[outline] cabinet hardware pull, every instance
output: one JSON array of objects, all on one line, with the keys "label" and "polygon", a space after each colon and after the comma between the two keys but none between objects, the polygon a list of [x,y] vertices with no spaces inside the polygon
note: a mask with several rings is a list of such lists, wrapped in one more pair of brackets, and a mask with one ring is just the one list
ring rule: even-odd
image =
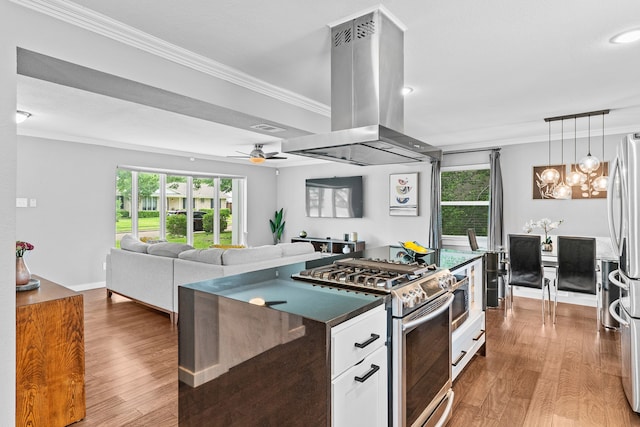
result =
[{"label": "cabinet hardware pull", "polygon": [[461,351],[461,353],[457,360],[452,363],[452,366],[456,367],[465,356],[468,353],[465,351]]},{"label": "cabinet hardware pull", "polygon": [[365,375],[361,377],[357,376],[354,377],[355,380],[359,382],[364,382],[379,370],[381,368],[377,365],[373,364],[371,364],[371,368]]},{"label": "cabinet hardware pull", "polygon": [[485,330],[480,330],[480,332],[477,336],[473,338],[473,341],[477,341],[485,334]]},{"label": "cabinet hardware pull", "polygon": [[370,338],[369,339],[362,343],[354,343],[355,346],[359,348],[363,348],[367,346],[379,338],[381,337],[377,334],[372,333]]}]

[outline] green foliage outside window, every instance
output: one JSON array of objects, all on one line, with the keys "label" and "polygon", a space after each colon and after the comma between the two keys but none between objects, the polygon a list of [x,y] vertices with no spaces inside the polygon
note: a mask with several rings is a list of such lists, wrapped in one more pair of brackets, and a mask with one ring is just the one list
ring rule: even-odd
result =
[{"label": "green foliage outside window", "polygon": [[187,215],[171,215],[167,217],[166,223],[166,227],[167,233],[171,236],[186,236],[187,226]]},{"label": "green foliage outside window", "polygon": [[[209,233],[213,233],[213,215],[214,217],[213,211],[210,211],[203,216],[203,231]],[[228,226],[228,220],[230,213],[228,209],[220,209],[220,231],[222,232],[226,230]]]},{"label": "green foliage outside window", "polygon": [[[443,203],[442,210],[442,229],[443,235],[455,235],[459,236],[466,235],[469,228],[473,228],[478,236],[487,236],[488,230],[488,202],[490,198],[490,169],[472,169],[470,170],[446,171],[441,172],[441,202],[451,202],[450,204]],[[456,202],[464,202],[457,205]]]}]

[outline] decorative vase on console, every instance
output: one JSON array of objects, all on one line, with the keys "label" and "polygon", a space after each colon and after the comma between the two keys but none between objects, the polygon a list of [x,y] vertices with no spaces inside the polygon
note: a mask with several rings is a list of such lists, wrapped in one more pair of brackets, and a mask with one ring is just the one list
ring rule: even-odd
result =
[{"label": "decorative vase on console", "polygon": [[16,286],[22,286],[27,285],[31,279],[31,274],[24,260],[24,256],[26,252],[34,249],[33,245],[27,242],[20,241],[16,241]]}]

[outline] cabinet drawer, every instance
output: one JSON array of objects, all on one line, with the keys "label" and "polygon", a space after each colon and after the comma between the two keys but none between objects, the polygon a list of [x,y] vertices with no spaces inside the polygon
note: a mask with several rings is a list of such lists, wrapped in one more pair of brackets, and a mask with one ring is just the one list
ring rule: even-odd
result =
[{"label": "cabinet drawer", "polygon": [[387,427],[388,372],[386,347],[378,349],[366,358],[359,364],[350,368],[332,381],[332,427],[338,427],[365,426],[370,427]]},{"label": "cabinet drawer", "polygon": [[331,329],[331,377],[333,378],[341,373],[346,369],[354,365],[373,352],[385,344],[387,329],[387,313],[382,305],[358,316]]},{"label": "cabinet drawer", "polygon": [[482,312],[474,318],[469,319],[458,329],[452,334],[452,363],[460,362],[459,361],[468,356],[477,341],[483,339],[482,335],[483,335],[485,328],[485,313]]}]

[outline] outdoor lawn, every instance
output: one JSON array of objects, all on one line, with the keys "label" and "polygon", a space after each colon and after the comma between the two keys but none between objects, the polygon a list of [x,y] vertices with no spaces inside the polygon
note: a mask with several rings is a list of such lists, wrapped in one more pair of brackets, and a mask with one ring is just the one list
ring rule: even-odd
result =
[{"label": "outdoor lawn", "polygon": [[[138,218],[138,232],[149,239],[158,239],[159,235],[153,236],[151,232],[159,230],[159,218]],[[201,232],[194,232],[194,239],[193,246],[200,249],[207,248],[213,244],[213,233]],[[116,223],[116,235],[119,236],[125,233],[131,232],[131,218],[120,218]],[[232,244],[232,231],[220,232],[220,240],[219,244]],[[186,243],[187,239],[186,236],[172,236],[168,235],[166,239],[171,242]],[[120,247],[120,239],[118,236],[116,243],[116,247]]]}]

